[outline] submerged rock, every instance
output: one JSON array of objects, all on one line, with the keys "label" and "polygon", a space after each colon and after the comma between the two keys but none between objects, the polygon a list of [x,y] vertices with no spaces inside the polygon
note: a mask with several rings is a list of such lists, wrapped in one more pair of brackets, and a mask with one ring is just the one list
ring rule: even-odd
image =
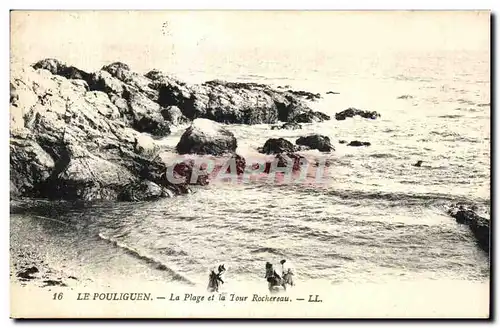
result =
[{"label": "submerged rock", "polygon": [[138,182],[127,185],[121,193],[119,199],[123,201],[145,201],[154,200],[166,197],[172,197],[173,193],[169,190],[153,182],[146,180]]},{"label": "submerged rock", "polygon": [[289,141],[283,138],[271,138],[266,141],[264,145],[260,151],[261,153],[270,154],[289,153],[293,153],[295,150],[295,146]]},{"label": "submerged rock", "polygon": [[423,162],[422,160],[418,160],[415,164],[411,164],[416,167],[422,167],[420,166],[424,163]]},{"label": "submerged rock", "polygon": [[304,136],[306,137],[301,137],[296,140],[296,144],[299,145],[306,146],[312,149],[316,149],[322,152],[329,152],[333,150],[335,150],[333,146],[331,144],[330,138],[329,137],[317,134],[313,134],[315,135]]},{"label": "submerged rock", "polygon": [[368,142],[354,140],[347,144],[347,146],[357,147],[364,146],[370,146],[371,144],[372,143]]},{"label": "submerged rock", "polygon": [[373,119],[380,117],[380,114],[375,111],[370,111],[362,110],[354,108],[349,108],[345,110],[335,114],[336,121],[337,120],[344,120],[348,117],[360,116],[364,118]]},{"label": "submerged rock", "polygon": [[289,167],[290,163],[292,166],[291,171],[293,172],[300,171],[302,165],[306,163],[307,159],[301,155],[294,153],[280,153],[275,156],[274,161],[266,162],[264,172],[268,174],[273,172],[271,172],[273,168],[284,168]]},{"label": "submerged rock", "polygon": [[490,243],[490,220],[480,216],[476,213],[474,208],[467,208],[467,206],[457,204],[448,210],[448,214],[456,219],[457,223],[468,225],[471,231],[477,240],[478,246],[486,252],[489,253]]},{"label": "submerged rock", "polygon": [[234,153],[237,147],[237,141],[232,132],[228,130],[221,125],[213,121],[206,119],[195,119],[190,127],[186,129],[176,147],[178,154],[201,154],[222,155],[226,153]]}]

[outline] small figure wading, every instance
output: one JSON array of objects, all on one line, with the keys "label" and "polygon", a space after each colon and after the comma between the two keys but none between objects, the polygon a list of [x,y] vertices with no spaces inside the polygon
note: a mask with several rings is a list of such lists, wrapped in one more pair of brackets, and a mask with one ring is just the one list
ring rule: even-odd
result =
[{"label": "small figure wading", "polygon": [[218,272],[216,274],[214,270],[211,270],[209,277],[209,281],[207,289],[210,292],[218,292],[220,284],[224,284],[224,282],[221,277],[222,273],[226,270],[224,266],[224,264],[218,266]]},{"label": "small figure wading", "polygon": [[282,266],[282,277],[274,270],[273,265],[269,262],[266,263],[266,273],[265,277],[268,282],[268,287],[271,292],[276,291],[281,287],[285,290],[287,284],[291,286],[294,285],[292,277],[293,273],[289,267],[286,271],[284,265],[286,262],[286,260],[281,260],[280,262]]}]

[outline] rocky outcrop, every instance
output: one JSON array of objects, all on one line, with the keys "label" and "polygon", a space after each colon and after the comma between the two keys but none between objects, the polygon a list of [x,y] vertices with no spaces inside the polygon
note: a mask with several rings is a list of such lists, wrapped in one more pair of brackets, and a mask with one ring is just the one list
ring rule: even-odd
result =
[{"label": "rocky outcrop", "polygon": [[347,146],[358,147],[365,146],[369,146],[372,144],[369,142],[367,142],[355,140],[347,144]]},{"label": "rocky outcrop", "polygon": [[326,94],[341,94],[339,92],[329,91],[327,91]]},{"label": "rocky outcrop", "polygon": [[490,220],[485,218],[478,215],[473,207],[471,208],[465,205],[457,204],[449,209],[448,212],[449,215],[455,218],[458,223],[468,225],[471,231],[475,237],[477,241],[479,247],[488,253],[490,246]]},{"label": "rocky outcrop", "polygon": [[298,97],[289,92],[276,90],[264,84],[227,82],[215,80],[198,85],[187,86],[172,82],[161,85],[159,89],[159,104],[164,107],[171,106],[177,106],[188,119],[205,118],[222,123],[257,124],[264,123],[271,124],[279,121],[288,122],[293,120],[297,115],[312,111]]},{"label": "rocky outcrop", "polygon": [[276,125],[271,127],[271,130],[281,130],[279,129],[291,130],[302,129],[302,128],[301,124],[293,122],[288,122],[281,125]]},{"label": "rocky outcrop", "polygon": [[293,153],[295,150],[295,146],[289,141],[283,138],[271,138],[266,141],[260,152],[266,154]]},{"label": "rocky outcrop", "polygon": [[174,189],[180,194],[182,190],[161,178],[168,165],[157,158],[158,148],[151,138],[138,132],[128,125],[121,112],[106,93],[98,91],[89,91],[84,81],[64,78],[45,69],[24,68],[12,71],[11,82],[16,94],[10,108],[10,160],[11,182],[20,195],[73,200],[119,199],[124,189],[134,183],[144,180],[149,180],[165,187]]},{"label": "rocky outcrop", "polygon": [[361,117],[371,119],[375,119],[381,116],[380,115],[380,114],[375,111],[370,111],[362,110],[354,108],[349,108],[345,110],[335,114],[335,119],[338,120],[344,120],[348,117],[360,116]]},{"label": "rocky outcrop", "polygon": [[234,153],[237,147],[237,141],[232,132],[228,130],[221,125],[211,120],[198,118],[194,120],[191,126],[186,129],[176,147],[178,154],[198,154],[203,155],[207,154],[219,156],[228,153]]},{"label": "rocky outcrop", "polygon": [[303,136],[305,137],[299,137],[296,141],[296,145],[306,146],[311,149],[316,149],[322,152],[329,152],[333,150],[334,151],[335,150],[333,146],[332,147],[330,139],[329,137],[317,134],[313,134],[315,135]]},{"label": "rocky outcrop", "polygon": [[[117,62],[104,66],[97,72],[89,73],[54,59],[44,59],[27,68],[13,67],[10,84],[10,105],[11,195],[44,197],[71,200],[120,199],[141,200],[137,194],[145,190],[145,199],[156,198],[160,189],[179,194],[189,192],[188,184],[172,184],[165,176],[165,172],[172,164],[163,162],[158,155],[159,147],[152,137],[162,137],[170,134],[170,126],[204,118],[219,122],[248,124],[286,122],[308,122],[329,119],[327,115],[312,111],[294,92],[274,89],[264,84],[211,81],[196,85],[189,85],[157,70],[153,70],[144,75],[133,72],[127,64]],[[177,147],[180,153],[189,153],[218,155],[228,152],[234,154],[237,144],[233,134],[221,127],[211,131],[203,129],[186,131]],[[289,152],[293,148],[287,147],[282,150]],[[202,180],[195,184],[205,184]]]}]

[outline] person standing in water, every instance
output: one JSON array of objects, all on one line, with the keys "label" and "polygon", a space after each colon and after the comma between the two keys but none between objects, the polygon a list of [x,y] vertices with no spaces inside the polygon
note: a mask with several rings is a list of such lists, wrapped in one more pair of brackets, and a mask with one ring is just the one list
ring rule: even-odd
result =
[{"label": "person standing in water", "polygon": [[214,270],[211,270],[211,272],[209,276],[209,281],[207,289],[210,292],[218,292],[219,286],[219,282],[224,285],[224,282],[221,277],[222,273],[226,270],[224,266],[224,264],[218,266],[218,272],[216,274]]}]

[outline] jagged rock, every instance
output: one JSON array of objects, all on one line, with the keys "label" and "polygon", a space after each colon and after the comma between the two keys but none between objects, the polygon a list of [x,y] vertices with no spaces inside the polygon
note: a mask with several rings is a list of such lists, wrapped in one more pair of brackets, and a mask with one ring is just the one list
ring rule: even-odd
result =
[{"label": "jagged rock", "polygon": [[302,129],[302,128],[301,124],[293,122],[288,122],[280,126],[272,126],[271,129],[273,130],[284,129],[291,130]]},{"label": "jagged rock", "polygon": [[353,117],[357,115],[358,115],[364,118],[375,119],[381,115],[375,111],[371,111],[361,110],[354,108],[349,108],[341,112],[335,114],[336,121],[337,120],[344,120],[348,117]]},{"label": "jagged rock", "polygon": [[348,142],[345,140],[339,140],[339,143],[341,144],[345,144]]},{"label": "jagged rock", "polygon": [[127,64],[120,62],[114,62],[114,63],[107,65],[103,66],[101,70],[106,71],[109,73],[114,77],[122,81],[125,81],[131,77],[132,71],[131,73],[130,68]]},{"label": "jagged rock", "polygon": [[301,113],[292,118],[292,122],[297,123],[313,123],[322,122],[328,120],[330,120],[330,116],[326,114],[320,112],[310,111],[306,111],[308,112]]},{"label": "jagged rock", "polygon": [[76,79],[87,80],[90,74],[73,66],[68,66],[64,63],[56,59],[47,59],[41,60],[34,64],[33,67],[35,69],[44,69],[49,71],[53,74],[62,76],[68,79]]},{"label": "jagged rock", "polygon": [[306,146],[312,149],[316,149],[322,152],[329,152],[336,149],[331,145],[330,137],[324,136],[318,134],[314,134],[309,136],[301,137],[296,140],[296,144],[299,145]]},{"label": "jagged rock", "polygon": [[289,153],[293,153],[295,150],[295,146],[289,141],[283,138],[271,138],[266,141],[264,145],[260,151],[261,153],[270,154]]},{"label": "jagged rock", "polygon": [[489,254],[490,242],[490,220],[480,216],[476,213],[474,207],[470,208],[461,204],[457,204],[452,207],[448,210],[448,214],[456,219],[457,223],[468,225],[471,231],[475,237],[480,248]]},{"label": "jagged rock", "polygon": [[349,146],[357,147],[364,146],[369,146],[372,144],[369,142],[365,142],[354,140],[356,141],[352,141],[348,144],[346,145]]},{"label": "jagged rock", "polygon": [[221,125],[211,120],[198,118],[194,120],[191,125],[191,126],[186,129],[176,147],[178,154],[202,154],[221,155],[227,153],[234,153],[237,147],[237,141],[232,132],[228,130]]}]

